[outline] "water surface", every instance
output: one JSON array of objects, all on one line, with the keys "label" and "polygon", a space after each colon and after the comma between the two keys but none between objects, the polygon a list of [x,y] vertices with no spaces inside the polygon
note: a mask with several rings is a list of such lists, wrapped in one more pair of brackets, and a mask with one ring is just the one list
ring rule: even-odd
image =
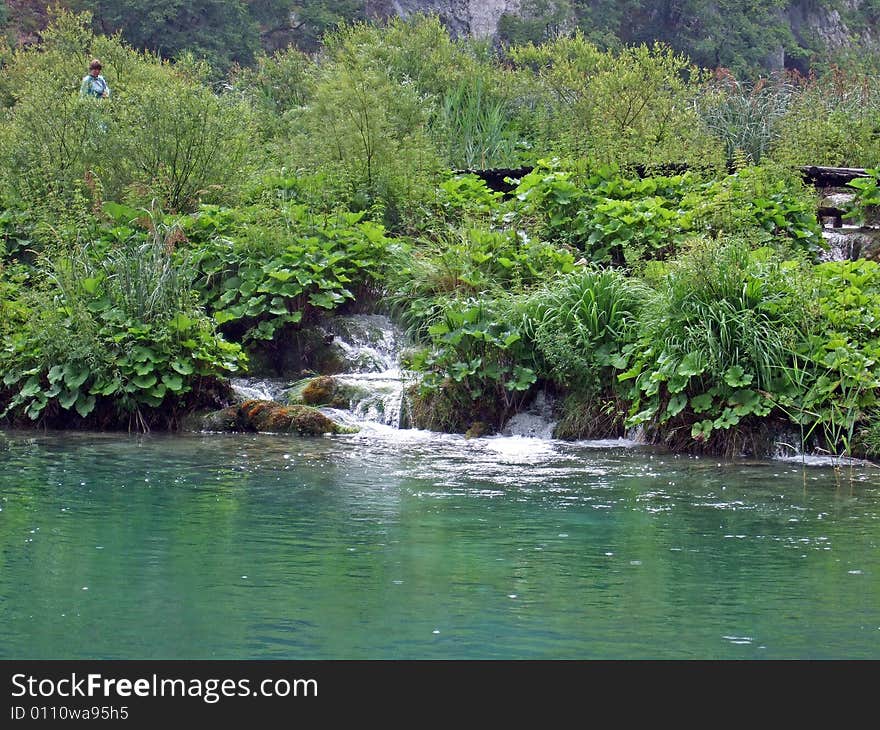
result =
[{"label": "water surface", "polygon": [[518,437],[478,439],[375,428],[358,435],[308,439],[269,435],[119,435],[6,431],[0,439],[0,658],[334,659],[880,658],[880,468],[856,465],[839,468],[778,461],[731,462],[666,455],[623,442],[567,443]]}]

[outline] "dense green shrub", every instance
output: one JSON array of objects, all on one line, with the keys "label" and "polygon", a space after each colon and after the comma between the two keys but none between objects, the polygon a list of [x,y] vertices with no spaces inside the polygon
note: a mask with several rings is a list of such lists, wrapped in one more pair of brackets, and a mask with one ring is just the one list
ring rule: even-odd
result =
[{"label": "dense green shrub", "polygon": [[617,385],[615,367],[621,368],[625,361],[621,351],[634,340],[638,311],[649,290],[636,279],[626,276],[621,270],[584,266],[566,275],[554,278],[530,293],[525,302],[524,331],[545,363],[538,371],[541,378],[584,394],[612,393]]},{"label": "dense green shrub", "polygon": [[871,419],[876,417],[877,394],[880,383],[880,265],[872,261],[859,260],[822,263],[813,269],[801,293],[811,304],[809,326],[804,327],[787,373],[791,385],[785,391],[776,394],[777,403],[790,419],[801,426],[802,438],[834,454],[849,454],[854,449],[856,433],[871,430]]},{"label": "dense green shrub", "polygon": [[191,256],[198,273],[196,285],[209,311],[217,322],[243,340],[273,340],[282,329],[313,321],[321,311],[331,311],[344,302],[382,291],[388,249],[393,245],[381,225],[364,219],[364,214],[340,210],[330,215],[313,214],[301,203],[281,203],[271,206],[255,206],[233,210],[206,205],[184,226],[192,241]]},{"label": "dense green shrub", "polygon": [[692,101],[703,79],[702,73],[685,58],[663,45],[626,47],[618,52],[601,51],[579,32],[570,37],[561,37],[538,46],[532,44],[510,49],[510,57],[518,67],[531,70],[539,80],[546,117],[542,122],[542,136],[536,143],[543,153],[585,159],[592,165],[650,166],[666,163],[689,163],[700,166],[711,166],[721,163],[720,149],[699,123]]},{"label": "dense green shrub", "polygon": [[464,432],[475,422],[484,422],[493,430],[499,428],[518,408],[537,379],[533,353],[524,340],[520,329],[521,319],[508,300],[470,299],[446,299],[439,302],[434,320],[428,329],[432,347],[418,357],[410,365],[423,372],[420,387],[421,409],[429,414],[421,419],[420,426],[440,430]]},{"label": "dense green shrub", "polygon": [[873,167],[880,158],[880,137],[877,132],[880,121],[880,81],[875,73],[866,73],[858,69],[836,68],[822,76],[805,80],[789,102],[788,110],[779,123],[779,136],[771,151],[773,159],[788,166],[819,165],[850,167]]},{"label": "dense green shrub", "polygon": [[401,225],[417,203],[427,197],[431,188],[431,178],[438,168],[438,157],[428,138],[426,110],[413,86],[395,83],[376,61],[353,52],[339,54],[339,60],[322,67],[317,78],[311,103],[288,117],[293,155],[289,161],[290,166],[324,174],[324,182],[337,198],[354,210],[373,209],[373,215],[391,226]]},{"label": "dense green shrub", "polygon": [[[12,105],[0,126],[0,171],[6,196],[29,207],[52,195],[70,204],[83,197],[98,206],[102,199],[129,200],[140,205],[155,199],[167,210],[191,208],[199,199],[228,199],[242,179],[242,168],[251,135],[249,110],[232,96],[217,96],[206,84],[207,67],[184,59],[174,67],[151,55],[137,53],[114,38],[93,35],[88,28],[89,17],[61,14],[45,32],[40,46],[16,50],[7,68]],[[100,57],[111,89],[110,100],[78,97],[79,82],[92,55]]]},{"label": "dense green shrub", "polygon": [[815,211],[816,197],[806,190],[802,180],[790,172],[771,168],[749,167],[719,179],[707,179],[692,172],[671,176],[629,177],[612,168],[602,168],[592,171],[554,161],[543,162],[520,182],[510,207],[518,223],[549,241],[583,251],[590,261],[632,266],[649,259],[663,259],[675,254],[681,243],[694,234],[705,233],[712,235],[758,230],[792,240],[794,247],[817,251],[822,241]]},{"label": "dense green shrub", "polygon": [[786,381],[786,372],[805,314],[790,294],[789,279],[797,276],[797,265],[780,262],[769,249],[754,250],[744,239],[726,238],[715,240],[697,240],[670,265],[666,274],[657,281],[655,293],[641,309],[638,343],[629,348],[630,367],[618,377],[623,381],[632,381],[630,426],[650,423],[661,428],[668,435],[686,429],[686,436],[704,443],[715,431],[727,431],[749,417],[766,417],[775,405],[769,393],[779,390]]},{"label": "dense green shrub", "polygon": [[865,177],[856,177],[847,184],[855,190],[855,196],[850,205],[845,217],[858,224],[863,225],[867,223],[876,224],[878,218],[877,213],[880,208],[880,169],[867,169]]},{"label": "dense green shrub", "polygon": [[41,258],[37,274],[42,285],[25,290],[23,297],[31,316],[5,339],[0,363],[6,395],[4,415],[61,425],[76,421],[74,413],[98,426],[121,426],[146,430],[152,425],[173,426],[184,410],[214,401],[222,389],[220,380],[243,367],[246,361],[238,345],[224,341],[191,294],[188,268],[173,262],[170,251],[177,233],[158,225],[147,235],[133,233],[109,250],[103,242],[73,247],[68,254]]}]

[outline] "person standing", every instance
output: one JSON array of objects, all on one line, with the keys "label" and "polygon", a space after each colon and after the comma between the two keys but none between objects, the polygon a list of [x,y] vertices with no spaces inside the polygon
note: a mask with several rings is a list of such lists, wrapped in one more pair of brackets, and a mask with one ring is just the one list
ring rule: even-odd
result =
[{"label": "person standing", "polygon": [[93,59],[89,65],[88,74],[83,78],[80,89],[80,96],[84,97],[109,98],[110,94],[109,86],[104,78],[101,74],[102,66],[98,59]]}]

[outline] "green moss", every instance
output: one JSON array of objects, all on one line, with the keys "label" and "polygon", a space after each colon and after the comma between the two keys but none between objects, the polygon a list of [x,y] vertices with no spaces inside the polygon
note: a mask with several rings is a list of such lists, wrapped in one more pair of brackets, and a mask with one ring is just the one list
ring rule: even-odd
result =
[{"label": "green moss", "polygon": [[[232,431],[239,430],[238,423],[239,407],[233,406],[221,410],[209,413],[201,418],[200,426],[199,430],[212,431]],[[188,430],[190,425],[196,425],[187,423],[184,427]]]},{"label": "green moss", "polygon": [[354,433],[358,429],[337,424],[316,409],[308,406],[299,405],[285,406],[272,401],[258,400],[248,400],[240,405],[227,408],[207,415],[203,421],[203,430],[267,432],[280,433],[294,433],[307,436],[329,434]]},{"label": "green moss", "polygon": [[465,433],[465,438],[478,438],[491,432],[491,429],[489,425],[482,421],[475,421]]},{"label": "green moss", "polygon": [[323,375],[312,379],[305,385],[300,396],[303,404],[315,406],[323,405],[335,408],[348,408],[349,400],[345,389],[333,376]]}]

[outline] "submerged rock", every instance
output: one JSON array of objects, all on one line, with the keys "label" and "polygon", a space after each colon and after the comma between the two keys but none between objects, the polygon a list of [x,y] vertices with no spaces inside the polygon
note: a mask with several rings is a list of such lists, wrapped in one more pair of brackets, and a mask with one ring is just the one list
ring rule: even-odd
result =
[{"label": "submerged rock", "polygon": [[238,431],[285,433],[295,433],[306,436],[315,435],[349,433],[358,430],[334,422],[318,410],[309,406],[299,405],[285,406],[273,401],[252,399],[237,406],[233,406],[208,414],[203,421],[203,430]]}]

